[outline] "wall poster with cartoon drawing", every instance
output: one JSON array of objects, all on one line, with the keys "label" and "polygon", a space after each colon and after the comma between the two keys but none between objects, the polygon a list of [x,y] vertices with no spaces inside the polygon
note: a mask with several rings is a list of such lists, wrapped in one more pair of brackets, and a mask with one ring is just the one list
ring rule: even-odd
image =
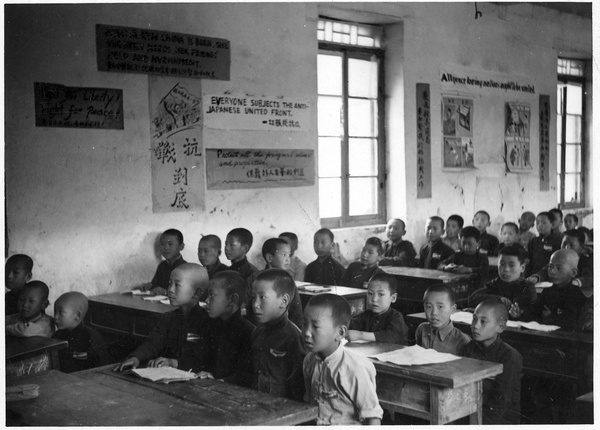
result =
[{"label": "wall poster with cartoon drawing", "polygon": [[474,168],[473,118],[473,100],[469,98],[449,97],[442,97],[442,104],[443,157],[443,168]]},{"label": "wall poster with cartoon drawing", "polygon": [[528,103],[507,102],[505,106],[505,160],[508,172],[520,172],[532,170],[530,158],[530,127],[531,109]]}]

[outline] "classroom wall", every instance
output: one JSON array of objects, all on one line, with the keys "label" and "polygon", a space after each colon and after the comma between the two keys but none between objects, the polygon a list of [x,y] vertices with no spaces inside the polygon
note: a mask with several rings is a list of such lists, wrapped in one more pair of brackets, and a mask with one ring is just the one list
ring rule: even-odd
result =
[{"label": "classroom wall", "polygon": [[[460,213],[469,221],[475,210],[484,207],[491,213],[494,231],[505,221],[516,219],[523,210],[538,212],[555,206],[555,151],[551,148],[551,191],[539,192],[537,133],[537,120],[531,122],[533,172],[526,174],[505,174],[503,160],[503,105],[515,97],[476,97],[475,171],[455,172],[441,171],[441,138],[439,70],[445,64],[530,77],[535,80],[536,94],[530,100],[532,118],[537,118],[537,95],[550,94],[552,106],[556,104],[556,57],[560,51],[591,57],[591,21],[526,4],[511,6],[477,3],[483,17],[474,20],[474,3],[353,3],[221,4],[6,5],[5,10],[5,106],[6,110],[5,135],[6,208],[9,254],[24,252],[34,257],[34,277],[46,281],[51,287],[51,301],[67,290],[76,289],[90,295],[123,290],[150,280],[160,259],[155,246],[159,233],[170,227],[180,228],[186,237],[185,260],[196,262],[196,245],[202,234],[215,233],[223,239],[230,228],[244,226],[255,234],[255,245],[248,257],[261,267],[260,246],[265,239],[284,230],[296,231],[301,237],[299,256],[307,262],[313,260],[312,233],[319,228],[317,186],[282,189],[206,191],[206,210],[187,213],[153,213],[151,196],[148,75],[98,72],[96,65],[95,25],[99,23],[180,32],[227,39],[232,43],[231,81],[181,79],[192,93],[242,93],[307,99],[314,104],[310,131],[301,133],[204,130],[204,147],[316,149],[316,21],[320,13],[363,22],[386,23],[387,199],[387,217],[400,216],[407,221],[407,237],[418,247],[422,242],[423,225],[428,215]],[[124,89],[125,130],[93,130],[34,127],[33,82]],[[432,199],[416,199],[416,146],[415,85],[422,82],[431,84],[432,128]],[[366,236],[384,236],[382,225],[335,231],[340,257],[348,262],[355,260]],[[583,223],[591,227],[593,214],[589,212]],[[555,128],[551,128],[551,141],[555,143]]]}]

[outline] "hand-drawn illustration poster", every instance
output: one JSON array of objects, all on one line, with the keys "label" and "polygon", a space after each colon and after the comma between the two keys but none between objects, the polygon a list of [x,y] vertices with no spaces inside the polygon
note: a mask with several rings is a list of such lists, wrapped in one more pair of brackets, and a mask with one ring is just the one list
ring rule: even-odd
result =
[{"label": "hand-drawn illustration poster", "polygon": [[532,170],[530,159],[530,105],[527,103],[508,102],[505,106],[505,159],[508,172],[520,172]]},{"label": "hand-drawn illustration poster", "polygon": [[191,90],[179,82],[168,79],[150,77],[151,133],[153,212],[178,212],[204,209],[205,185],[202,134],[202,120],[201,103],[199,86]]},{"label": "hand-drawn illustration poster", "polygon": [[431,198],[432,194],[431,173],[431,131],[430,102],[430,93],[429,84],[422,83],[418,83],[416,87],[417,95],[417,189],[417,198]]},{"label": "hand-drawn illustration poster", "polygon": [[118,89],[80,87],[71,87],[57,84],[34,82],[35,126],[41,127],[87,128],[104,129],[124,129],[123,110],[123,91]]},{"label": "hand-drawn illustration poster", "polygon": [[551,116],[550,105],[550,99],[549,95],[539,95],[539,121],[540,119],[539,131],[540,135],[539,140],[540,144],[539,153],[539,167],[540,187],[540,191],[549,191],[550,184],[549,173],[550,133],[550,120]]},{"label": "hand-drawn illustration poster", "polygon": [[308,102],[290,98],[238,95],[217,95],[203,94],[203,115],[205,127],[226,130],[249,130],[272,131],[308,131],[310,127],[311,107]]},{"label": "hand-drawn illustration poster", "polygon": [[314,150],[253,149],[242,148],[234,149],[216,149],[210,148],[206,150],[207,182],[207,190],[259,188],[295,187],[314,185],[315,177],[315,163]]},{"label": "hand-drawn illustration poster", "polygon": [[451,97],[442,97],[442,112],[443,168],[474,168],[473,117],[473,100],[469,98]]}]

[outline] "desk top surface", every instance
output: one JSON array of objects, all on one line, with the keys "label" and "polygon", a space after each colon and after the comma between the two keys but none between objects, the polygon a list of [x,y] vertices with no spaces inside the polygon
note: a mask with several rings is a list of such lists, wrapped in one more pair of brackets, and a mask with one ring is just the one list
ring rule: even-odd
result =
[{"label": "desk top surface", "polygon": [[166,305],[159,302],[154,302],[142,299],[146,296],[135,296],[131,294],[114,293],[102,294],[104,295],[93,296],[88,298],[90,305],[100,304],[116,306],[128,308],[133,310],[157,313],[166,313],[175,310],[176,308],[170,305]]},{"label": "desk top surface", "polygon": [[439,270],[428,269],[409,267],[383,266],[380,268],[387,273],[392,275],[410,278],[417,278],[427,280],[436,280],[444,283],[467,279],[476,276],[473,274],[457,274],[446,272]]},{"label": "desk top surface", "polygon": [[[403,366],[371,359],[376,368],[377,372],[385,372],[401,376],[413,380],[443,387],[456,388],[490,377],[501,374],[503,370],[502,364],[461,357],[461,359],[445,363],[411,366]],[[403,348],[404,346],[393,344],[373,342],[366,343],[348,343],[345,347],[364,356],[369,356]]]},{"label": "desk top surface", "polygon": [[53,370],[23,377],[7,385],[36,384],[40,386],[40,396],[36,399],[8,403],[6,408],[21,415],[25,425],[40,426],[187,426],[254,425],[291,425],[316,419],[317,408],[309,405],[212,380],[196,380],[172,383],[167,385],[144,381],[133,376],[112,372],[109,366],[67,375]]},{"label": "desk top surface", "polygon": [[314,291],[316,292],[311,291],[303,290],[299,288],[298,290],[299,294],[312,296],[318,294],[325,293],[329,293],[334,294],[345,297],[349,296],[358,295],[366,295],[367,289],[356,288],[341,286],[323,286],[329,290],[323,291]]},{"label": "desk top surface", "polygon": [[60,350],[68,347],[68,342],[64,340],[60,340],[41,336],[25,337],[8,336],[7,334],[5,341],[6,350],[5,352],[7,360],[13,360],[25,355],[33,353],[49,351]]}]

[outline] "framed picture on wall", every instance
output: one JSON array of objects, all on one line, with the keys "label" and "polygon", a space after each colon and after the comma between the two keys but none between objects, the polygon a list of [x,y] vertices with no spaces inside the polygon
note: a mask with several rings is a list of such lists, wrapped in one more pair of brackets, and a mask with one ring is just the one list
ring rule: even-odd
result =
[{"label": "framed picture on wall", "polygon": [[531,109],[529,103],[513,102],[507,102],[505,105],[505,119],[504,128],[505,140],[504,144],[505,148],[505,159],[506,167],[508,172],[524,172],[533,170],[530,159],[530,120]]},{"label": "framed picture on wall", "polygon": [[444,96],[442,99],[442,156],[443,168],[456,169],[474,168],[473,114],[473,99],[450,96]]}]

